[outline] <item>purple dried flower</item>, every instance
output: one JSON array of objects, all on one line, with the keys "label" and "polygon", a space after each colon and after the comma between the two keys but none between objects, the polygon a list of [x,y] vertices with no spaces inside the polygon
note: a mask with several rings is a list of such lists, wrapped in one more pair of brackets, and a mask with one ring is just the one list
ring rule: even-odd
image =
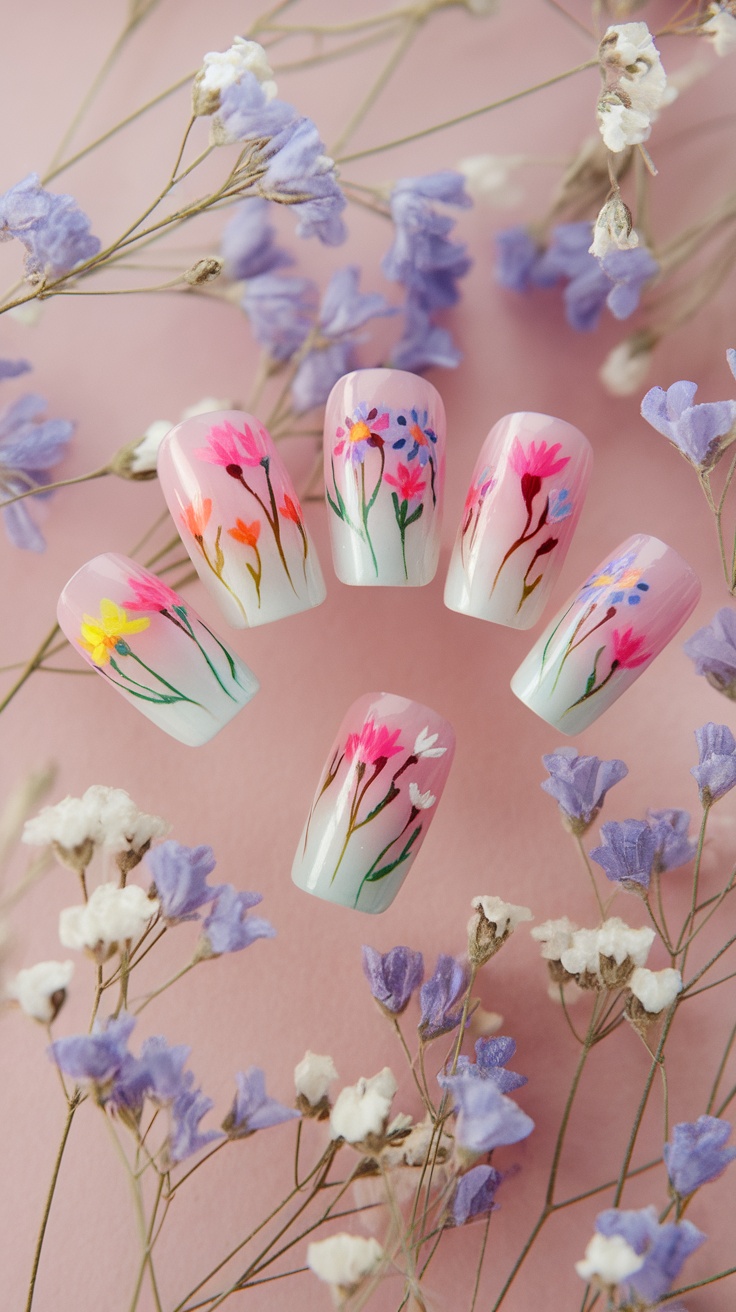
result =
[{"label": "purple dried flower", "polygon": [[429,1041],[451,1031],[460,1023],[463,1007],[463,997],[468,981],[466,964],[449,955],[440,954],[433,974],[422,986],[420,993],[421,1016],[418,1028],[420,1036],[424,1041]]},{"label": "purple dried flower", "polygon": [[584,834],[601,810],[607,791],[628,774],[628,768],[623,761],[616,759],[604,761],[594,756],[580,756],[574,747],[562,747],[541,758],[551,777],[541,783],[542,789],[555,799],[563,816],[572,832],[577,835]]},{"label": "purple dried flower", "polygon": [[592,225],[586,221],[558,225],[552,231],[548,247],[538,256],[532,271],[532,282],[539,287],[552,287],[564,280],[571,282],[583,277],[599,266],[597,260],[588,252],[592,239]]},{"label": "purple dried flower", "polygon": [[268,273],[248,280],[241,304],[250,321],[254,335],[261,346],[277,361],[285,361],[291,358],[304,342],[313,325],[318,299],[317,285],[309,279],[272,273]]},{"label": "purple dried flower", "polygon": [[119,1073],[125,1061],[130,1055],[127,1048],[128,1039],[136,1023],[133,1016],[123,1012],[116,1018],[110,1018],[104,1022],[96,1022],[92,1034],[60,1038],[51,1043],[48,1052],[61,1071],[76,1080],[86,1080],[98,1085],[108,1084]]},{"label": "purple dried flower", "polygon": [[[507,1062],[511,1060],[516,1051],[516,1041],[508,1035],[477,1039],[475,1046],[476,1062],[472,1063],[467,1056],[461,1055],[458,1059],[456,1073],[468,1078],[492,1080],[501,1093],[507,1094],[527,1084],[528,1077],[504,1069]],[[449,1076],[438,1076],[440,1084],[445,1085]]]},{"label": "purple dried flower", "polygon": [[641,414],[648,423],[670,440],[687,459],[700,470],[712,469],[720,458],[727,443],[723,439],[727,437],[736,423],[736,401],[726,401],[693,405],[697,384],[682,380],[671,385],[666,392],[660,387],[651,388],[642,400]]},{"label": "purple dried flower", "polygon": [[[41,418],[48,406],[44,398],[35,394],[28,394],[10,405],[0,416],[0,508],[3,500],[48,482],[53,468],[63,457],[75,426],[67,420],[46,420]],[[46,545],[43,536],[31,518],[28,502],[39,498],[30,498],[2,508],[6,531],[13,545],[25,550],[42,551]],[[51,494],[41,493],[42,499]],[[24,371],[16,368],[16,374]]]},{"label": "purple dried flower", "polygon": [[374,317],[396,313],[381,294],[375,293],[361,293],[358,289],[360,271],[355,265],[336,272],[332,277],[323,296],[319,314],[319,332],[321,339],[300,363],[293,380],[291,392],[295,412],[299,414],[324,403],[337,380],[355,366],[354,342],[358,341],[357,330]]},{"label": "purple dried flower", "polygon": [[292,106],[275,98],[269,99],[263,86],[256,76],[248,70],[243,70],[237,81],[222,90],[216,117],[218,142],[228,142],[258,140],[276,135],[294,121],[297,113]]},{"label": "purple dried flower", "polygon": [[325,148],[315,124],[308,118],[297,116],[267,143],[261,156],[267,164],[266,173],[259,185],[267,198],[287,203],[293,207],[298,219],[297,235],[304,237],[315,235],[326,245],[342,244],[348,234],[341,215],[346,206],[346,201],[337,182],[334,161],[325,154]]},{"label": "purple dried flower", "polygon": [[268,221],[269,206],[267,201],[257,197],[249,197],[238,204],[234,215],[222,233],[220,252],[223,259],[225,276],[234,281],[258,277],[293,263],[292,255],[277,247],[275,242],[276,230]]},{"label": "purple dried flower", "polygon": [[450,1206],[450,1210],[453,1226],[460,1226],[479,1217],[487,1214],[499,1206],[495,1201],[495,1194],[503,1178],[500,1172],[491,1166],[481,1164],[474,1167],[458,1179]]},{"label": "purple dried flower", "polygon": [[231,1109],[222,1126],[230,1138],[241,1138],[253,1134],[259,1129],[268,1128],[299,1117],[300,1113],[295,1109],[286,1107],[266,1094],[264,1071],[258,1068],[252,1067],[246,1073],[240,1072],[236,1074],[237,1092]]},{"label": "purple dried flower", "polygon": [[101,242],[90,233],[90,220],[80,209],[72,196],[53,194],[42,188],[38,175],[31,174],[0,196],[0,242],[16,237],[26,246],[26,277],[36,280],[58,277],[70,271],[80,263],[93,257],[100,250]]},{"label": "purple dried flower", "polygon": [[215,867],[216,861],[211,847],[205,846],[191,848],[169,839],[149,852],[147,862],[153,874],[155,896],[159,899],[162,917],[171,925],[199,918],[197,913],[200,908],[212,902],[217,895],[218,888],[207,885],[206,879]]},{"label": "purple dried flower", "polygon": [[239,892],[231,885],[221,885],[218,890],[211,912],[203,923],[201,955],[206,956],[216,956],[246,948],[258,939],[274,937],[276,932],[270,923],[264,919],[248,915],[248,910],[262,901],[262,895],[257,893]]},{"label": "purple dried flower", "polygon": [[341,337],[362,327],[372,318],[389,316],[397,312],[380,293],[363,293],[359,291],[360,269],[356,266],[349,266],[333,274],[323,295],[319,315],[320,332],[327,338]]},{"label": "purple dried flower", "polygon": [[534,1128],[534,1122],[513,1100],[502,1094],[493,1080],[473,1078],[463,1074],[441,1078],[441,1083],[453,1095],[455,1111],[458,1115],[455,1136],[457,1144],[471,1152],[480,1153],[488,1152],[500,1146],[513,1144],[527,1137]]},{"label": "purple dried flower", "polygon": [[401,179],[394,186],[390,198],[391,213],[395,226],[395,237],[393,245],[382,261],[382,269],[389,280],[401,283],[407,290],[418,295],[424,308],[428,310],[454,305],[459,298],[456,281],[468,271],[472,264],[465,245],[448,239],[456,220],[434,209],[432,201],[462,207],[473,204],[464,189],[464,177],[456,172],[444,171],[422,177]]},{"label": "purple dried flower", "polygon": [[696,854],[697,842],[689,836],[690,812],[680,809],[647,810],[647,820],[655,836],[655,854],[653,868],[661,873],[672,869],[676,869],[690,862]]},{"label": "purple dried flower", "polygon": [[23,359],[15,361],[0,359],[0,381],[22,375],[32,369],[31,363]]},{"label": "purple dried flower", "polygon": [[497,259],[495,269],[496,278],[500,285],[518,292],[527,291],[531,285],[532,274],[536,264],[540,257],[540,249],[524,225],[515,225],[499,232],[495,236]]},{"label": "purple dried flower", "polygon": [[634,891],[638,889],[648,889],[657,850],[657,842],[652,828],[644,821],[627,820],[622,822],[608,822],[601,827],[602,846],[592,849],[589,856],[601,866],[608,879]]},{"label": "purple dried flower", "polygon": [[606,302],[611,313],[617,320],[623,320],[629,317],[638,307],[643,286],[659,272],[659,265],[645,246],[641,245],[635,248],[625,249],[609,249],[600,262],[603,271],[613,284],[608,294]]},{"label": "purple dried flower", "polygon": [[684,651],[693,660],[697,675],[704,675],[710,684],[732,700],[736,700],[736,611],[731,607],[723,607],[716,614],[710,624],[699,629],[684,644]]},{"label": "purple dried flower", "polygon": [[730,729],[724,725],[718,725],[710,722],[695,731],[699,752],[699,764],[690,771],[698,783],[701,801],[704,806],[709,806],[730,791],[736,784],[736,741]]},{"label": "purple dried flower", "polygon": [[301,361],[295,373],[291,388],[292,403],[295,414],[300,415],[311,409],[324,404],[334,385],[342,376],[356,367],[355,347],[350,339],[345,339],[308,352]]},{"label": "purple dried flower", "polygon": [[197,1152],[211,1142],[224,1137],[219,1130],[200,1131],[199,1124],[204,1117],[214,1106],[213,1100],[205,1096],[200,1089],[184,1089],[175,1099],[171,1107],[172,1123],[166,1146],[166,1154],[170,1164],[176,1164]]},{"label": "purple dried flower", "polygon": [[404,309],[404,332],[392,350],[390,362],[393,367],[412,372],[420,373],[429,368],[437,366],[451,368],[457,367],[462,357],[448,330],[432,323],[429,312],[420,303],[419,299],[411,292],[407,297]]},{"label": "purple dried flower", "polygon": [[398,1015],[404,1012],[414,992],[422,984],[424,969],[422,953],[403,946],[396,946],[384,954],[368,946],[363,946],[362,951],[363,968],[372,994],[384,1010],[393,1015]]},{"label": "purple dried flower", "polygon": [[687,1257],[705,1241],[706,1236],[687,1220],[659,1225],[656,1208],[651,1206],[640,1210],[621,1211],[611,1208],[596,1217],[596,1231],[608,1237],[620,1235],[638,1255],[645,1255],[645,1261],[638,1270],[621,1282],[619,1292],[623,1300],[630,1303],[640,1302],[648,1305],[656,1305],[669,1292]]},{"label": "purple dried flower", "polygon": [[672,1128],[671,1141],[664,1145],[663,1156],[672,1188],[683,1199],[705,1184],[717,1179],[736,1156],[736,1147],[725,1147],[732,1130],[731,1123],[709,1115],[701,1115],[695,1123],[679,1123]]},{"label": "purple dried flower", "polygon": [[140,1062],[147,1072],[148,1079],[147,1096],[157,1104],[163,1106],[171,1103],[181,1094],[190,1088],[194,1078],[192,1073],[183,1070],[192,1049],[186,1045],[178,1045],[170,1046],[163,1036],[152,1036],[144,1041],[141,1049]]}]

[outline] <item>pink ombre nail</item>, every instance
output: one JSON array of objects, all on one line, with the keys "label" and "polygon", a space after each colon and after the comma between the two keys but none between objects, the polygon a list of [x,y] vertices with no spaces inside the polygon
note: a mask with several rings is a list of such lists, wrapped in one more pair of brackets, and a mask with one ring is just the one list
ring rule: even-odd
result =
[{"label": "pink ombre nail", "polygon": [[321,604],[326,594],[320,567],[294,487],[268,432],[255,417],[235,410],[193,416],[173,428],[164,438],[158,455],[158,471],[163,494],[197,572],[231,626],[239,628],[264,624]]},{"label": "pink ombre nail", "polygon": [[61,593],[57,611],[59,624],[74,649],[113,687],[163,730],[185,745],[200,745],[210,740],[253,696],[260,686],[254,675],[206,624],[188,603],[160,579],[127,557],[111,553],[95,557],[75,573]]},{"label": "pink ombre nail", "polygon": [[447,576],[444,602],[450,609],[479,618],[521,629],[531,627],[540,617],[560,571],[581,512],[591,472],[592,450],[584,434],[567,422],[542,414],[522,412],[505,416],[491,430],[482,447],[475,466]]},{"label": "pink ombre nail", "polygon": [[448,776],[456,740],[451,725],[435,711],[411,700],[385,692],[362,696],[350,707],[331,748],[293,864],[292,878],[299,887],[333,903],[373,913],[384,911],[395,897],[424,840]]},{"label": "pink ombre nail", "polygon": [[654,537],[636,534],[622,543],[613,556],[603,561],[547,628],[512,679],[511,689],[528,707],[560,731],[572,735],[587,727],[630,686],[673,638],[696,606],[701,590],[697,575],[678,553]]},{"label": "pink ombre nail", "polygon": [[327,401],[324,430],[325,485],[334,565],[339,580],[351,585],[420,586],[429,583],[435,575],[439,556],[445,465],[445,415],[442,401],[434,386],[414,374],[388,369],[366,369],[347,374],[336,383]]}]

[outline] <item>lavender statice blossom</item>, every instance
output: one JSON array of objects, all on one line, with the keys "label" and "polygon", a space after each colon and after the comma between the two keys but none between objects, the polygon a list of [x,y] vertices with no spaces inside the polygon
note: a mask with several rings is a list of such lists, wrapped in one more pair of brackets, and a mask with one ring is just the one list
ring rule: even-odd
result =
[{"label": "lavender statice blossom", "polygon": [[210,904],[220,891],[218,887],[207,885],[207,876],[215,869],[216,861],[211,847],[203,846],[191,848],[170,840],[158,846],[149,854],[147,863],[153,875],[152,895],[158,899],[162,918],[168,925],[175,925],[184,921],[199,919],[198,912],[204,906]]},{"label": "lavender statice blossom", "polygon": [[440,954],[433,974],[422,986],[420,993],[421,1016],[418,1028],[421,1039],[426,1042],[452,1031],[460,1023],[463,1007],[463,996],[469,980],[465,963],[447,954]]},{"label": "lavender statice blossom", "polygon": [[[505,1069],[506,1063],[512,1059],[516,1051],[516,1041],[508,1036],[497,1036],[486,1038],[479,1038],[475,1044],[476,1061],[472,1062],[462,1053],[457,1059],[456,1074],[471,1078],[492,1080],[501,1093],[507,1094],[527,1084],[527,1077]],[[444,1085],[448,1077],[438,1076],[439,1083]]]},{"label": "lavender statice blossom", "polygon": [[608,791],[628,774],[628,768],[623,761],[616,759],[605,761],[593,756],[581,756],[574,747],[562,747],[542,757],[542,761],[550,776],[540,787],[557,801],[565,825],[577,836],[583,835],[599,814]]},{"label": "lavender statice blossom", "polygon": [[711,685],[731,700],[736,700],[736,611],[731,607],[722,607],[709,624],[696,631],[683,645],[684,651],[695,664],[696,674],[704,676]]},{"label": "lavender statice blossom", "polygon": [[97,254],[101,247],[99,239],[90,233],[90,219],[80,210],[72,196],[50,193],[42,187],[38,175],[30,174],[0,196],[0,242],[15,238],[22,242],[28,252],[25,263],[27,279],[34,282],[60,277]]},{"label": "lavender statice blossom", "polygon": [[272,925],[263,918],[248,915],[249,910],[262,901],[262,894],[236,890],[232,885],[225,884],[219,887],[210,913],[204,922],[196,955],[201,959],[241,950],[249,946],[258,939],[275,937],[276,932]]},{"label": "lavender statice blossom", "polygon": [[450,1204],[451,1221],[454,1226],[461,1226],[498,1208],[499,1204],[495,1200],[496,1192],[503,1178],[500,1172],[490,1165],[479,1164],[473,1167],[458,1179]]},{"label": "lavender statice blossom", "polygon": [[362,951],[363,968],[372,994],[383,1010],[393,1016],[401,1015],[406,1009],[413,994],[422,983],[424,972],[423,954],[403,946],[394,947],[384,954],[368,946],[363,946]]},{"label": "lavender statice blossom", "polygon": [[462,358],[449,330],[433,322],[429,311],[422,305],[414,294],[410,293],[407,297],[404,308],[404,330],[401,338],[394,347],[391,356],[391,363],[395,368],[418,373],[432,367],[455,368]]},{"label": "lavender statice blossom", "polygon": [[672,1189],[682,1198],[688,1197],[703,1185],[719,1178],[736,1155],[736,1147],[725,1147],[733,1127],[729,1122],[710,1115],[701,1115],[695,1123],[679,1123],[672,1128],[671,1141],[665,1144],[663,1152],[664,1160]]},{"label": "lavender statice blossom", "polygon": [[287,361],[298,351],[305,341],[313,326],[318,300],[318,289],[311,279],[269,272],[247,280],[241,306],[249,319],[255,338],[275,361]]},{"label": "lavender statice blossom", "polygon": [[513,1100],[503,1094],[492,1080],[473,1078],[462,1073],[442,1078],[443,1087],[450,1092],[458,1118],[455,1132],[456,1144],[470,1153],[477,1154],[488,1152],[500,1146],[513,1144],[527,1137],[534,1128],[534,1122]]},{"label": "lavender statice blossom", "polygon": [[725,449],[736,436],[736,401],[727,401],[693,404],[698,384],[682,380],[674,383],[665,391],[660,387],[654,387],[647,392],[641,403],[641,414],[646,421],[673,444],[688,461],[701,471],[711,470],[721,457]]},{"label": "lavender statice blossom", "polygon": [[690,770],[698,785],[702,804],[709,807],[733,788],[736,784],[736,740],[728,726],[715,724],[710,722],[695,731],[699,754],[699,764]]},{"label": "lavender statice blossom", "polygon": [[175,1165],[199,1151],[208,1144],[223,1137],[221,1132],[213,1129],[202,1131],[199,1127],[203,1118],[214,1106],[213,1100],[204,1095],[201,1089],[188,1088],[179,1093],[171,1106],[172,1123],[165,1147],[165,1159],[169,1165]]},{"label": "lavender statice blossom", "polygon": [[98,1093],[107,1086],[107,1091],[129,1057],[128,1040],[135,1025],[135,1017],[123,1011],[117,1018],[110,1017],[105,1022],[96,1021],[91,1034],[72,1036],[57,1039],[49,1047],[49,1055],[63,1073],[73,1079],[94,1085]]},{"label": "lavender statice blossom", "polygon": [[627,820],[622,822],[607,822],[601,828],[602,845],[591,850],[590,857],[603,869],[607,879],[633,891],[644,892],[648,889],[657,850],[657,841],[651,826],[644,821]]},{"label": "lavender statice blossom", "polygon": [[524,225],[514,225],[495,234],[496,255],[495,275],[498,283],[506,288],[519,292],[527,291],[532,284],[532,275],[541,254],[541,249]]},{"label": "lavender statice blossom", "polygon": [[260,1068],[252,1067],[246,1072],[237,1072],[236,1077],[237,1091],[231,1109],[223,1123],[223,1129],[230,1138],[243,1138],[249,1136],[258,1130],[271,1127],[299,1117],[300,1111],[285,1106],[266,1093],[265,1074]]},{"label": "lavender statice blossom", "polygon": [[337,182],[335,162],[325,153],[325,148],[315,124],[308,118],[296,116],[265,147],[261,157],[267,165],[265,175],[259,183],[260,192],[268,199],[292,206],[298,219],[297,235],[301,237],[317,236],[324,245],[339,245],[346,239],[347,230],[341,214],[347,203]]},{"label": "lavender statice blossom", "polygon": [[[68,420],[44,419],[48,404],[41,395],[29,394],[16,400],[0,414],[0,503],[6,532],[12,544],[21,549],[39,552],[45,549],[44,537],[32,518],[29,508],[30,502],[40,497],[33,497],[17,501],[10,505],[3,504],[6,500],[50,482],[53,468],[64,458],[75,425]],[[13,372],[4,371],[5,378],[16,376],[26,370],[16,367]],[[46,499],[49,493],[41,493],[40,498]],[[12,362],[2,362],[10,367]]]},{"label": "lavender statice blossom", "polygon": [[688,863],[694,858],[697,848],[697,842],[689,835],[690,812],[680,809],[649,809],[647,813],[647,821],[655,836],[656,849],[652,870],[661,873],[678,868]]},{"label": "lavender statice blossom", "polygon": [[620,1298],[628,1304],[654,1306],[669,1293],[685,1261],[705,1240],[706,1236],[688,1220],[659,1224],[656,1207],[651,1206],[640,1210],[622,1210],[611,1208],[599,1214],[595,1223],[596,1231],[607,1238],[619,1237],[644,1261],[627,1275],[622,1274],[618,1282]]},{"label": "lavender statice blossom", "polygon": [[359,291],[360,269],[356,266],[349,266],[333,274],[322,297],[316,328],[314,344],[300,362],[292,383],[291,392],[295,412],[299,414],[324,403],[337,380],[353,367],[355,362],[355,343],[360,340],[359,330],[373,318],[391,315],[396,312],[380,293],[364,293]]},{"label": "lavender statice blossom", "polygon": [[0,381],[20,376],[25,373],[31,371],[32,367],[29,361],[21,359],[16,361],[12,361],[7,359],[0,359]]},{"label": "lavender statice blossom", "polygon": [[247,197],[236,206],[234,215],[223,231],[220,244],[224,275],[233,282],[255,278],[292,264],[294,257],[276,245],[276,229],[268,220],[269,207],[268,202],[258,197]]}]

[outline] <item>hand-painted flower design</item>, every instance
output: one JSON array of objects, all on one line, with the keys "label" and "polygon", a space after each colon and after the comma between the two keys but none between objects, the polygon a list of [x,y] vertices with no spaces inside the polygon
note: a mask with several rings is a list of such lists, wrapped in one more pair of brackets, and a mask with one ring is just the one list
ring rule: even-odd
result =
[{"label": "hand-painted flower design", "polygon": [[253,548],[257,548],[261,528],[260,521],[257,520],[249,524],[236,516],[236,522],[234,527],[227,529],[227,534],[236,541]]},{"label": "hand-painted flower design", "polygon": [[445,754],[448,749],[444,746],[436,746],[439,737],[439,733],[429,734],[429,726],[425,726],[418,735],[415,741],[412,754],[416,759],[425,758],[438,758]]},{"label": "hand-painted flower design", "polygon": [[181,596],[154,575],[130,575],[127,580],[127,586],[133,594],[133,598],[126,598],[123,603],[123,610],[146,611],[161,615],[194,642],[219,686],[228,698],[236,700],[217,670],[201,639],[201,629],[214,641],[226,659],[231,678],[241,687],[230,653],[200,618],[193,621]]},{"label": "hand-painted flower design", "polygon": [[286,519],[290,520],[298,526],[302,525],[302,519],[298,509],[291,497],[285,494],[283,504],[279,506],[279,513]]},{"label": "hand-painted flower design", "polygon": [[579,601],[592,600],[598,601],[604,592],[611,592],[606,598],[607,604],[615,606],[626,600],[631,606],[640,603],[642,593],[647,592],[650,585],[640,582],[641,570],[632,567],[636,554],[636,550],[632,550],[608,562],[602,570],[588,579],[577,596]]},{"label": "hand-painted flower design", "polygon": [[[399,461],[395,475],[385,474],[384,481],[396,489],[391,495],[394,512],[401,539],[402,557],[405,578],[408,580],[408,568],[406,556],[406,529],[420,519],[424,510],[422,499],[427,484],[422,478],[422,467],[418,465],[411,468]],[[410,504],[412,500],[420,500],[410,514]]]},{"label": "hand-painted flower design", "polygon": [[268,460],[267,448],[262,430],[255,434],[250,426],[244,421],[242,431],[236,428],[229,420],[222,425],[213,427],[207,434],[207,446],[194,452],[196,457],[209,463],[220,465],[237,478],[244,467],[255,468]]},{"label": "hand-painted flower design", "polygon": [[551,493],[549,498],[548,523],[561,523],[572,514],[573,508],[568,489],[564,488]]},{"label": "hand-painted flower design", "polygon": [[220,543],[222,532],[222,525],[217,526],[213,547],[211,548],[205,543],[204,536],[210,520],[212,511],[212,499],[197,497],[194,501],[182,507],[181,522],[193,537],[208,568],[230,594],[237,605],[243,617],[247,621],[246,612],[240,599],[224,578],[224,555]]},{"label": "hand-painted flower design", "polygon": [[128,586],[133,594],[132,598],[127,598],[123,604],[123,609],[131,611],[152,611],[165,612],[173,609],[181,600],[178,594],[161,580],[154,576],[144,577],[136,577],[132,576],[127,579]]},{"label": "hand-painted flower design", "polygon": [[[519,476],[521,492],[526,512],[526,520],[520,534],[507,550],[496,572],[491,589],[492,595],[505,566],[514,553],[533,539],[549,524],[559,522],[573,511],[567,490],[556,489],[546,496],[535,526],[532,527],[535,500],[542,489],[543,482],[561,472],[569,462],[570,456],[558,456],[563,444],[558,442],[548,446],[545,441],[536,442],[532,440],[525,448],[516,436],[513,443],[508,465]],[[543,580],[543,569],[531,578],[532,573],[540,560],[551,553],[560,540],[553,534],[544,539],[534,551],[523,577],[521,593],[517,608],[517,615],[526,601]],[[553,497],[556,515],[550,514]]]},{"label": "hand-painted flower design", "polygon": [[400,730],[389,731],[384,725],[376,725],[374,720],[368,719],[358,734],[348,734],[345,750],[345,760],[350,763],[355,757],[361,763],[373,765],[380,760],[386,760],[402,751],[403,747],[399,740]]},{"label": "hand-painted flower design", "polygon": [[414,466],[413,470],[399,461],[395,477],[391,474],[385,474],[385,482],[397,489],[400,498],[407,503],[414,499],[421,498],[427,484],[422,478],[422,468]]},{"label": "hand-painted flower design", "polygon": [[181,522],[184,526],[197,541],[201,543],[211,515],[212,507],[212,501],[208,498],[197,498],[191,503],[182,508]]},{"label": "hand-painted flower design", "polygon": [[379,413],[376,407],[368,408],[367,404],[361,402],[350,416],[345,416],[345,427],[339,426],[336,431],[337,442],[333,450],[336,455],[344,454],[354,464],[362,464],[370,450],[384,446],[384,439],[379,435],[389,429],[390,417],[388,412]]},{"label": "hand-painted flower design", "polygon": [[437,798],[427,789],[423,794],[415,781],[409,781],[409,794],[412,805],[417,811],[422,810],[430,809],[435,805]]},{"label": "hand-painted flower design", "polygon": [[613,664],[619,667],[627,669],[635,668],[651,659],[651,652],[642,653],[641,648],[646,644],[646,638],[642,635],[634,636],[633,627],[629,626],[626,630],[614,630],[611,636],[613,651]]},{"label": "hand-painted flower design", "polygon": [[419,464],[423,467],[431,460],[432,448],[437,442],[437,434],[429,425],[429,415],[426,409],[420,412],[413,408],[409,412],[409,419],[403,414],[397,414],[396,422],[402,429],[406,429],[406,435],[402,435],[392,443],[394,449],[401,450],[411,442],[411,446],[407,453],[407,458],[411,460],[418,458]]},{"label": "hand-painted flower design", "polygon": [[467,494],[463,510],[463,533],[467,532],[470,525],[470,521],[475,511],[479,509],[488,494],[497,483],[488,466],[485,466],[478,477],[472,482]]},{"label": "hand-painted flower design", "polygon": [[126,645],[122,641],[125,636],[142,631],[149,627],[150,620],[143,617],[129,621],[126,611],[110,599],[103,598],[100,603],[100,616],[97,618],[84,614],[81,629],[80,644],[90,655],[95,665],[102,667],[110,661],[112,652],[117,649],[118,644]]},{"label": "hand-painted flower design", "polygon": [[527,477],[542,480],[553,476],[559,472],[568,464],[570,456],[558,457],[558,452],[563,448],[560,442],[548,447],[546,441],[541,441],[538,446],[533,440],[525,450],[518,438],[515,437],[509,461],[511,466],[521,479]]}]

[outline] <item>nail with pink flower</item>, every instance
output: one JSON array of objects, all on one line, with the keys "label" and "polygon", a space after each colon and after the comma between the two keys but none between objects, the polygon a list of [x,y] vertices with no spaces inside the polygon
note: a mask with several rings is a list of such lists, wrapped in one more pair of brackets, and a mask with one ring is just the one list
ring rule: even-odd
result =
[{"label": "nail with pink flower", "polygon": [[671,640],[693,610],[700,594],[700,582],[688,564],[671,548],[655,538],[641,534],[628,539],[592,573],[549,626],[515,674],[511,688],[527,706],[564,733],[575,734],[593,722],[640,675]]},{"label": "nail with pink flower", "polygon": [[449,569],[444,601],[450,609],[517,628],[528,628],[538,620],[560,570],[580,514],[590,476],[592,453],[586,437],[570,423],[546,415],[527,412],[508,415],[494,426],[481,448],[468,492]]},{"label": "nail with pink flower", "polygon": [[236,627],[260,625],[320,604],[326,594],[323,579],[294,486],[267,430],[256,417],[235,410],[192,416],[168,432],[159,450],[158,469],[161,486],[185,546],[203,582],[222,609],[229,622]]},{"label": "nail with pink flower", "polygon": [[436,712],[416,702],[390,694],[367,694],[351,706],[333,744],[294,860],[292,876],[298,887],[334,903],[376,913],[391,904],[420,848],[447,778],[454,751],[454,733],[447,721]]},{"label": "nail with pink flower", "polygon": [[435,388],[416,376],[394,369],[355,370],[338,381],[328,399],[325,417],[325,482],[333,557],[338,577],[345,583],[363,585],[423,585],[431,580],[437,567],[444,472],[444,409]]}]

